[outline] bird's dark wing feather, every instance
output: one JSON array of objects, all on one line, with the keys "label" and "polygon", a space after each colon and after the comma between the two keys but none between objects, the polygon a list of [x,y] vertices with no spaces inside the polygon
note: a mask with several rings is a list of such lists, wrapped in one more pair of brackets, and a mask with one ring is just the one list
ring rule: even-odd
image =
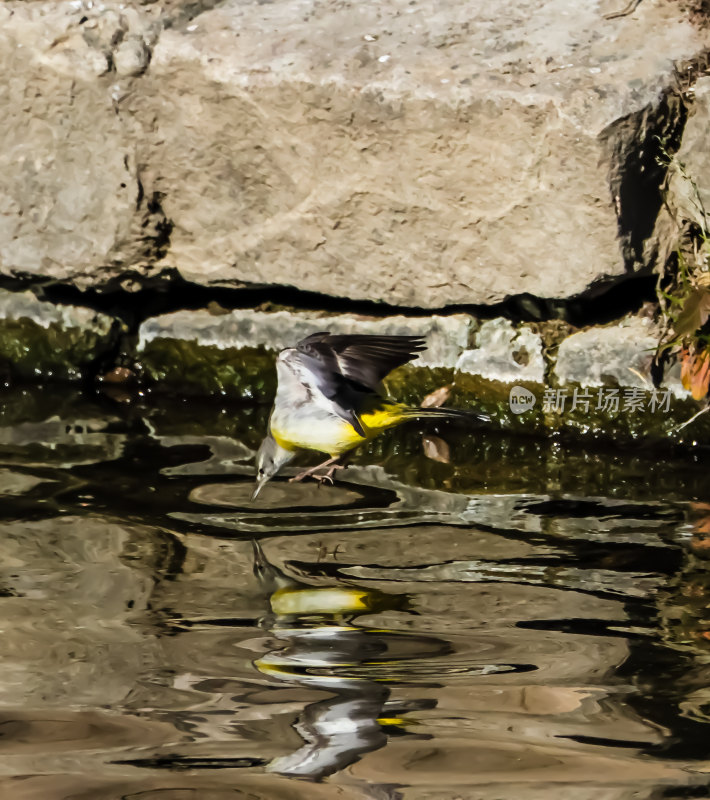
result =
[{"label": "bird's dark wing feather", "polygon": [[365,435],[358,414],[366,400],[379,393],[382,380],[394,369],[412,360],[417,353],[425,349],[424,338],[417,336],[340,335],[332,335],[328,332],[318,332],[306,337],[295,346],[303,361],[313,375],[318,389],[336,404],[339,414],[350,423],[361,435]]},{"label": "bird's dark wing feather", "polygon": [[413,360],[419,352],[426,348],[424,340],[421,336],[351,335],[332,335],[327,332],[318,332],[307,337],[297,344],[297,349],[303,354],[315,359],[325,368],[361,385],[373,392],[379,392],[382,380],[395,368]]}]

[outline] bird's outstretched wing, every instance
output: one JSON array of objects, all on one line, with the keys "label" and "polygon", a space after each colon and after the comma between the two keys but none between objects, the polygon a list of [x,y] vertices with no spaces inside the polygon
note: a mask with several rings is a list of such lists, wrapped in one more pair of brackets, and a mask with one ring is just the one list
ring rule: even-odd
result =
[{"label": "bird's outstretched wing", "polygon": [[427,346],[421,336],[347,335],[332,335],[327,332],[319,332],[306,337],[296,345],[298,351],[318,364],[321,369],[337,374],[374,392],[378,392],[382,381],[392,370],[410,361]]},{"label": "bird's outstretched wing", "polygon": [[365,435],[358,416],[365,399],[380,392],[382,380],[394,369],[410,361],[427,346],[421,336],[349,335],[332,335],[328,332],[317,332],[303,339],[296,346],[302,361],[312,375],[317,388],[337,406],[339,415],[349,421],[360,434]]}]

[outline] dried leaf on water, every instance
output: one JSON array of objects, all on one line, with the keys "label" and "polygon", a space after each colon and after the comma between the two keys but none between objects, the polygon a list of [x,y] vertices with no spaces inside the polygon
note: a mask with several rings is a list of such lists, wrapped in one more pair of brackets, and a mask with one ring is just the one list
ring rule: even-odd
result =
[{"label": "dried leaf on water", "polygon": [[422,443],[424,454],[429,459],[443,463],[451,463],[450,448],[446,441],[437,436],[431,435],[423,436]]},{"label": "dried leaf on water", "polygon": [[126,404],[133,402],[134,396],[119,386],[114,384],[102,384],[100,388],[101,393],[117,403]]},{"label": "dried leaf on water", "polygon": [[452,385],[450,384],[441,387],[428,394],[421,402],[420,407],[425,408],[437,408],[443,406],[451,395]]},{"label": "dried leaf on water", "polygon": [[135,372],[127,367],[117,366],[110,371],[99,377],[99,381],[111,384],[121,384],[129,382],[135,378]]}]

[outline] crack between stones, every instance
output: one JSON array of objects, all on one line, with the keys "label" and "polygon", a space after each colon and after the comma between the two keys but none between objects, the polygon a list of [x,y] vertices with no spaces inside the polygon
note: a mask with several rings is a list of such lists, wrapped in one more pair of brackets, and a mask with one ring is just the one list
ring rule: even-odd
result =
[{"label": "crack between stones", "polygon": [[436,308],[392,305],[380,302],[330,296],[281,285],[244,285],[240,287],[206,286],[186,281],[173,269],[167,269],[149,278],[129,270],[98,288],[82,289],[73,284],[24,275],[0,276],[0,289],[13,292],[31,291],[41,300],[56,304],[84,307],[119,318],[133,335],[145,320],[160,315],[183,310],[199,310],[215,304],[228,311],[235,309],[313,311],[328,314],[350,313],[373,317],[450,315],[464,313],[482,320],[503,317],[515,323],[561,320],[578,329],[593,324],[607,324],[640,310],[645,303],[655,301],[656,275],[650,272],[631,274],[621,281],[598,282],[581,294],[568,298],[547,298],[526,293],[510,296],[498,303],[486,305],[470,304],[454,304]]}]

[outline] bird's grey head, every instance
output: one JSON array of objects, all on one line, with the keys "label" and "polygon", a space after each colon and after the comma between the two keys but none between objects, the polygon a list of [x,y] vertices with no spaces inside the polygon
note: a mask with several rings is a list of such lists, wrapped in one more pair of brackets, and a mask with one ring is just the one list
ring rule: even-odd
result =
[{"label": "bird's grey head", "polygon": [[251,498],[253,500],[257,497],[263,486],[273,477],[294,457],[295,452],[284,448],[279,445],[269,432],[263,441],[257,453],[256,460],[256,486]]}]

